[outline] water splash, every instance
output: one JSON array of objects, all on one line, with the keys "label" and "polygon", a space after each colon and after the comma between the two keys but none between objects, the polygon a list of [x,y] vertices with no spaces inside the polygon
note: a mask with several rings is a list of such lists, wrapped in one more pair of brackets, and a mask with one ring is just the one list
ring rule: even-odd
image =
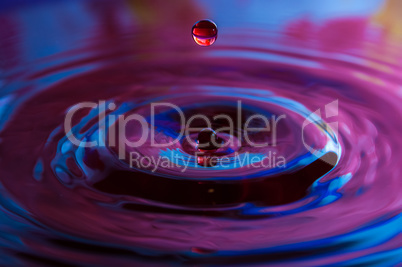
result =
[{"label": "water splash", "polygon": [[[162,44],[160,29],[144,18],[142,24],[129,24],[123,5],[96,4],[98,21],[83,11],[89,2],[80,1],[42,7],[46,10],[67,12],[64,5],[71,5],[84,22],[69,33],[61,30],[51,33],[63,41],[48,56],[34,55],[36,49],[11,43],[2,43],[9,53],[5,61],[4,92],[1,120],[0,145],[1,264],[6,265],[59,264],[104,265],[114,264],[150,266],[162,262],[167,264],[260,265],[328,265],[375,264],[394,265],[401,261],[400,244],[401,223],[400,178],[401,170],[398,159],[402,156],[400,89],[398,48],[392,45],[382,46],[380,35],[361,18],[332,19],[323,24],[308,21],[305,33],[301,31],[297,20],[283,26],[283,33],[267,32],[256,27],[248,32],[235,27],[220,36],[220,45],[201,51],[188,40],[188,24],[177,23],[166,31]],[[216,132],[223,144],[214,153],[218,157],[206,167],[199,165],[196,143],[198,131],[180,137],[181,117],[172,106],[159,106],[151,128],[151,104],[166,102],[179,106],[186,118],[200,113],[214,121],[213,130],[229,124],[225,118],[212,119],[218,113],[240,122],[235,132]],[[124,133],[116,127],[120,116],[138,114],[145,118],[152,142],[170,145],[158,149],[147,143],[135,148],[127,146],[121,156],[117,140],[109,138],[113,132],[126,134],[132,142],[139,141],[139,122],[128,123]],[[267,148],[258,148],[245,142],[245,122],[255,114],[263,114],[269,121],[250,120],[250,127],[261,128],[261,124],[277,127],[276,137],[271,132],[254,132],[248,137],[254,142],[272,144]],[[20,38],[29,38],[30,24],[23,26],[23,16],[5,16],[9,26],[3,36],[21,30]],[[78,104],[82,107],[72,118],[72,129],[66,133],[64,125],[66,114]],[[340,33],[349,26],[351,36],[335,47],[330,39]],[[71,141],[71,135],[80,143],[98,142],[94,147],[76,146]],[[202,122],[194,121],[192,127],[208,128]],[[252,167],[251,158],[264,165]],[[15,49],[27,49],[23,57]],[[20,10],[35,15],[38,10]],[[161,21],[166,21],[163,9],[160,13]],[[242,113],[238,113],[239,100]],[[83,42],[73,42],[75,37]]]}]

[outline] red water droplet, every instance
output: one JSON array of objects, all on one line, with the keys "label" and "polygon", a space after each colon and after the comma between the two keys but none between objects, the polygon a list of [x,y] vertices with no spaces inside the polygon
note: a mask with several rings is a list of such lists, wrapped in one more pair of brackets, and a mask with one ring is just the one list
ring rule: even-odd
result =
[{"label": "red water droplet", "polygon": [[193,28],[192,29],[192,35],[194,40],[198,45],[203,46],[209,46],[213,44],[216,40],[217,38],[217,27],[215,23],[210,20],[201,20],[194,24]]},{"label": "red water droplet", "polygon": [[201,156],[198,156],[197,158],[197,162],[199,166],[206,167],[211,167],[216,166],[218,162],[217,157],[216,157],[209,155],[205,155]]}]

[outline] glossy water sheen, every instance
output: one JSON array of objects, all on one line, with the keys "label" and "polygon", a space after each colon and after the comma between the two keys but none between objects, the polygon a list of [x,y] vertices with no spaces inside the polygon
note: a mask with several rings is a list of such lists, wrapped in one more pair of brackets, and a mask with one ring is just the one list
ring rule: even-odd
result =
[{"label": "glossy water sheen", "polygon": [[196,43],[201,46],[209,46],[213,44],[216,40],[218,31],[217,27],[215,23],[209,20],[201,20],[194,24],[192,31],[193,38]]},{"label": "glossy water sheen", "polygon": [[[140,1],[43,1],[33,7],[21,0],[21,6],[5,5],[0,14],[0,57],[1,61],[0,98],[0,265],[56,266],[61,264],[97,266],[160,266],[184,263],[193,266],[213,265],[302,266],[324,265],[391,266],[401,262],[401,211],[402,95],[399,10],[396,1],[356,1],[357,5],[343,6],[336,1],[302,3],[296,7],[292,1],[280,1],[275,5],[262,1],[251,4],[241,1]],[[193,155],[198,146],[184,140],[163,149],[152,148],[148,143],[138,148],[126,148],[142,157],[165,156],[176,164],[166,167],[130,168],[127,160],[118,160],[116,149],[107,142],[93,148],[79,148],[70,143],[63,129],[65,113],[78,102],[103,100],[108,115],[137,114],[150,118],[149,104],[155,102],[169,102],[181,107],[186,116],[200,113],[208,116],[223,113],[242,122],[255,113],[271,116],[285,114],[287,119],[278,124],[277,146],[263,149],[248,146],[241,142],[208,150],[198,158]],[[73,118],[73,132],[80,141],[96,141],[103,126],[107,130],[114,125],[114,119],[99,117],[96,109],[85,109]],[[195,20],[200,17],[212,17],[220,26],[219,43],[205,49],[195,46],[188,33]],[[161,108],[155,119],[157,143],[178,136],[179,120],[173,109]],[[241,158],[231,157],[235,152],[272,157],[282,155],[286,158],[286,167],[247,168],[236,165]],[[223,168],[209,158],[211,153],[230,157],[232,164]],[[133,140],[138,137],[138,127],[130,124],[125,131]],[[314,153],[301,143],[302,126],[307,120],[304,137]],[[180,172],[184,161],[174,161],[179,156],[190,162],[186,172]],[[239,127],[232,137],[241,141],[244,129]],[[255,134],[253,139],[272,141],[272,136]],[[216,133],[222,142],[230,138],[230,133]],[[236,111],[239,100],[243,107],[241,116]],[[194,132],[190,136],[195,143],[200,133]],[[214,127],[223,125],[225,121],[218,121]]]}]

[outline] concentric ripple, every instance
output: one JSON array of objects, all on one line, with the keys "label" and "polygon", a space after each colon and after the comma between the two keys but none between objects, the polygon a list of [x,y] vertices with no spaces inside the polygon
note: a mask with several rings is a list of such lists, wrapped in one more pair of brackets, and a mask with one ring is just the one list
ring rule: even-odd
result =
[{"label": "concentric ripple", "polygon": [[[2,236],[0,244],[6,248],[7,260],[14,263],[44,261],[55,263],[63,257],[63,262],[100,265],[109,263],[153,265],[162,260],[166,263],[207,264],[264,264],[273,263],[314,265],[383,263],[391,265],[401,260],[401,168],[398,160],[402,158],[401,119],[402,114],[400,80],[397,65],[376,61],[359,51],[352,55],[348,49],[337,53],[318,50],[310,43],[278,45],[285,41],[283,36],[276,37],[268,44],[256,33],[248,33],[244,47],[231,41],[237,34],[229,33],[210,49],[199,52],[194,47],[173,49],[168,53],[159,47],[135,51],[135,57],[118,48],[102,47],[90,56],[80,50],[69,52],[77,56],[66,64],[47,69],[48,63],[40,62],[35,70],[23,76],[24,80],[37,81],[36,85],[28,84],[0,99],[9,115],[1,119],[0,150],[3,156],[0,162]],[[227,117],[238,123],[232,132],[228,130],[218,131],[217,136],[225,143],[215,151],[216,163],[202,167],[196,153],[197,131],[182,135],[183,118],[187,121],[197,113],[213,121],[212,129],[229,127]],[[252,141],[269,143],[268,147],[257,147],[245,142],[245,122],[255,114],[263,115],[276,123],[276,132],[256,132],[250,136]],[[145,130],[137,121],[128,123],[125,128],[119,128],[119,118],[139,115],[146,119],[147,140],[136,148],[119,141],[123,135],[133,142],[138,141]],[[71,131],[65,129],[66,114],[75,110]],[[203,120],[194,120],[191,127],[203,129],[209,127]],[[256,164],[270,159],[269,164],[254,168],[248,157],[257,158]],[[158,158],[166,159],[166,165],[156,162]],[[226,119],[213,117],[223,113]],[[53,78],[68,72],[62,79]],[[250,126],[259,127],[261,122],[256,122]],[[11,99],[22,99],[12,105]],[[90,141],[97,145],[85,147]]]}]

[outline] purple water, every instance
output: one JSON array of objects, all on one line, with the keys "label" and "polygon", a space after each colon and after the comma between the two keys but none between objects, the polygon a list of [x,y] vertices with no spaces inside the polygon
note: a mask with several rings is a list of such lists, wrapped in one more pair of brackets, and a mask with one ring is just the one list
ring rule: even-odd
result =
[{"label": "purple water", "polygon": [[[0,108],[0,261],[1,265],[46,265],[121,266],[210,265],[272,266],[363,265],[391,266],[401,263],[401,157],[402,105],[400,35],[390,14],[394,1],[362,3],[374,8],[320,18],[314,16],[326,10],[326,4],[306,6],[310,16],[277,18],[275,13],[300,12],[297,8],[258,4],[256,9],[241,0],[225,6],[227,14],[220,14],[222,6],[197,2],[180,3],[157,1],[138,2],[134,1],[61,1],[4,8],[1,13],[0,46],[1,71]],[[150,123],[153,117],[155,127],[147,132],[158,144],[168,143],[179,136],[181,120],[174,108],[165,105],[157,108],[155,116],[151,116],[151,103],[170,103],[182,109],[186,120],[197,113],[212,118],[219,113],[240,122],[235,131],[216,132],[220,142],[235,141],[226,145],[205,149],[197,157],[199,132],[195,131],[164,148],[154,147],[149,139],[139,147],[119,146],[118,137],[124,134],[134,143],[143,132],[138,122],[129,123],[123,130],[116,125],[118,116],[141,115]],[[219,24],[219,38],[212,47],[200,48],[188,35],[194,22],[207,16]],[[255,114],[278,119],[276,133],[254,133],[250,138],[256,142],[268,142],[270,146],[261,148],[244,143],[245,121]],[[95,103],[94,108],[81,108],[72,116],[72,132],[65,132],[66,114],[83,103]],[[240,163],[247,154],[270,161],[257,168]],[[219,119],[210,127],[201,120],[194,120],[191,127],[216,129],[227,125],[227,120]],[[72,133],[79,143],[98,142],[94,147],[76,146],[68,138]],[[161,157],[172,163],[163,166],[151,160]],[[271,19],[265,19],[258,10],[265,10]],[[243,9],[245,16],[232,16]],[[220,165],[223,157],[228,158],[228,164]],[[130,166],[144,158],[144,164]],[[250,126],[259,127],[259,120]],[[135,162],[130,155],[138,155]]]}]

